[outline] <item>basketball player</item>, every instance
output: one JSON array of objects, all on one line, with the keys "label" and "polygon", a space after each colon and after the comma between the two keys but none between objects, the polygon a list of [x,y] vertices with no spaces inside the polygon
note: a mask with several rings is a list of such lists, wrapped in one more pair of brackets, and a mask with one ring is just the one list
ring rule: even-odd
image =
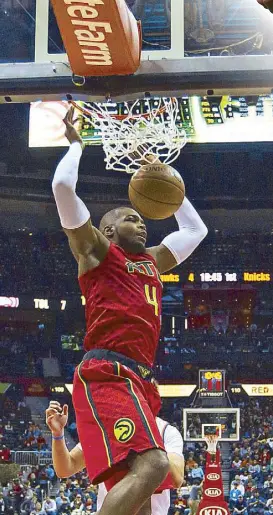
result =
[{"label": "basketball player", "polygon": [[257,0],[257,2],[265,8],[269,10],[272,14],[273,12],[273,0]]},{"label": "basketball player", "polygon": [[[161,435],[169,461],[171,474],[174,488],[179,488],[183,482],[184,473],[183,441],[181,435],[177,429],[158,417],[156,419],[157,426]],[[64,439],[57,441],[53,441],[52,451],[53,463],[56,472],[59,477],[67,478],[77,473],[85,468],[85,463],[82,448],[80,443],[69,452]],[[51,401],[49,407],[46,411],[46,422],[53,435],[56,434],[63,434],[68,418],[68,409],[67,405],[61,406],[57,401]],[[170,490],[164,490],[161,494],[153,495],[151,499],[151,511],[152,515],[168,515],[168,511],[170,506]],[[104,499],[107,494],[106,486],[102,483],[99,487],[97,503],[97,511],[101,508]]]},{"label": "basketball player", "polygon": [[[130,208],[117,208],[105,214],[98,229],[92,225],[88,209],[76,193],[79,163],[82,153],[82,141],[73,124],[74,110],[70,109],[65,119],[66,135],[71,145],[68,152],[57,167],[54,177],[52,187],[62,227],[67,235],[71,250],[78,264],[78,273],[81,290],[86,299],[86,313],[87,331],[84,344],[87,353],[75,371],[73,397],[78,432],[91,482],[95,484],[105,482],[108,492],[99,515],[150,515],[150,508],[145,505],[153,493],[171,486],[170,482],[162,484],[169,473],[169,464],[155,419],[160,407],[160,398],[156,387],[152,381],[152,367],[159,337],[162,287],[159,275],[171,269],[186,259],[206,236],[208,230],[187,198],[175,215],[179,230],[167,236],[160,245],[150,248],[145,247],[147,235],[144,221],[136,211]],[[56,435],[52,438],[63,438],[63,435]]]}]

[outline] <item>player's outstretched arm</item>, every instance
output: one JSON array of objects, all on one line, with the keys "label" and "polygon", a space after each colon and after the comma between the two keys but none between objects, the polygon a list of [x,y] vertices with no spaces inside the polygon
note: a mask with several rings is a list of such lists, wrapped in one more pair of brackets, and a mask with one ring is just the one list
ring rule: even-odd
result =
[{"label": "player's outstretched arm", "polygon": [[179,230],[167,236],[159,246],[153,247],[147,250],[156,260],[159,271],[163,273],[173,268],[187,259],[207,235],[208,231],[206,226],[189,200],[185,197],[182,205],[175,214],[176,219],[178,224]]},{"label": "player's outstretched arm", "polygon": [[64,404],[63,408],[57,401],[51,401],[49,407],[46,411],[46,422],[52,433],[52,456],[54,469],[58,477],[63,478],[67,478],[79,472],[85,468],[85,463],[83,453],[80,447],[76,445],[70,452],[68,449],[65,442],[64,433],[64,429],[67,423],[68,417],[68,406]]},{"label": "player's outstretched arm", "polygon": [[80,160],[82,155],[83,143],[74,126],[74,110],[72,107],[67,113],[64,122],[66,129],[65,134],[70,144],[69,150],[59,164],[54,175],[52,187],[60,219],[63,228],[68,237],[71,250],[79,264],[81,257],[85,259],[93,253],[100,262],[105,256],[109,247],[109,242],[105,236],[92,225],[88,208],[76,193],[76,187],[78,179],[78,172]]}]

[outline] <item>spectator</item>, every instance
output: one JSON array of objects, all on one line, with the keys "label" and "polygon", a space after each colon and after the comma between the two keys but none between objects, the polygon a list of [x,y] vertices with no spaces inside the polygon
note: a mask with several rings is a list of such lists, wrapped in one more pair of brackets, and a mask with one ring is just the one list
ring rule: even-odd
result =
[{"label": "spectator", "polygon": [[243,485],[247,484],[249,480],[248,475],[248,474],[247,470],[243,470],[245,471],[239,476],[240,481]]},{"label": "spectator", "polygon": [[240,470],[242,465],[242,461],[239,456],[236,456],[233,461],[232,464],[232,469],[237,470],[235,471],[239,471]]},{"label": "spectator", "polygon": [[0,463],[7,463],[11,461],[11,453],[10,449],[7,448],[6,445],[2,445],[2,448],[0,450]]},{"label": "spectator", "polygon": [[53,482],[53,481],[55,477],[55,473],[54,469],[52,465],[48,465],[46,469],[45,470],[47,477],[49,481]]},{"label": "spectator", "polygon": [[266,507],[265,515],[268,515],[273,513],[273,492],[271,498],[267,500]]},{"label": "spectator", "polygon": [[89,498],[85,503],[85,505],[82,511],[82,513],[88,513],[86,514],[91,515],[96,512],[93,511],[93,502],[91,498]]},{"label": "spectator", "polygon": [[14,430],[13,425],[12,426],[9,420],[5,426],[5,431],[8,433],[13,433]]},{"label": "spectator", "polygon": [[194,458],[194,452],[190,451],[192,452],[189,452],[189,456],[186,462],[186,467],[191,471],[197,463],[196,462]]},{"label": "spectator", "polygon": [[200,502],[202,490],[202,483],[197,479],[195,479],[193,484],[191,488],[190,493],[188,504],[190,509],[190,515],[196,515],[198,510],[198,507]]},{"label": "spectator", "polygon": [[248,511],[249,515],[264,515],[264,509],[266,505],[266,504],[263,499],[264,498],[261,498],[259,493],[260,492],[256,491],[253,496],[251,496],[248,502]]},{"label": "spectator", "polygon": [[0,492],[0,514],[7,515],[13,515],[14,513],[14,512],[11,501],[10,500],[8,497],[4,497],[2,492]]},{"label": "spectator", "polygon": [[46,515],[57,515],[57,512],[56,501],[48,496],[47,496],[45,501],[43,503],[42,508]]},{"label": "spectator", "polygon": [[248,468],[249,474],[250,472],[254,479],[256,477],[258,478],[260,477],[261,469],[261,467],[257,461],[257,460],[254,459],[253,462],[253,464],[250,464]]},{"label": "spectator", "polygon": [[66,495],[65,497],[64,491],[60,491],[59,494],[59,495],[56,499],[56,503],[58,514],[61,513],[63,513],[69,509],[70,505],[69,499]]},{"label": "spectator", "polygon": [[14,497],[14,506],[16,511],[19,512],[20,510],[20,506],[22,502],[24,499],[24,488],[22,484],[20,483],[19,479],[14,479],[13,483],[12,484],[12,490]]},{"label": "spectator", "polygon": [[42,509],[42,504],[39,502],[37,502],[35,508],[30,514],[31,515],[45,515],[46,512]]},{"label": "spectator", "polygon": [[178,495],[174,502],[174,515],[183,515],[189,512],[189,510],[187,510],[187,499],[185,499],[179,492]]},{"label": "spectator", "polygon": [[36,439],[37,440],[42,434],[42,432],[39,425],[37,423],[36,425],[32,425],[34,426],[33,429],[33,435]]},{"label": "spectator", "polygon": [[31,499],[25,498],[20,507],[21,514],[24,515],[29,515],[33,510],[34,512],[36,507],[37,501],[37,497],[35,496],[34,495]]},{"label": "spectator", "polygon": [[191,476],[193,480],[198,479],[201,481],[204,479],[204,473],[202,468],[196,463],[195,462],[193,469],[191,471]]},{"label": "spectator", "polygon": [[243,495],[240,494],[238,497],[238,500],[235,502],[233,512],[234,515],[237,514],[242,514],[247,515],[247,503]]},{"label": "spectator", "polygon": [[70,506],[71,506],[72,510],[80,510],[82,511],[84,507],[84,505],[82,501],[82,497],[81,494],[77,494],[75,498],[72,502]]},{"label": "spectator", "polygon": [[233,485],[230,491],[230,506],[232,510],[234,506],[237,501],[238,501],[239,495],[241,495],[241,493],[238,487],[239,486],[238,481],[234,481],[233,484]]}]

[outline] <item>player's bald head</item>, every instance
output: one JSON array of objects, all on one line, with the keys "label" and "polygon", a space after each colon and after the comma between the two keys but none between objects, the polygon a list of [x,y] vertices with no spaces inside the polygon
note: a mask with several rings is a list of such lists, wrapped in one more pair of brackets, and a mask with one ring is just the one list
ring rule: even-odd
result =
[{"label": "player's bald head", "polygon": [[127,207],[119,207],[108,212],[104,215],[99,225],[100,232],[110,241],[116,244],[128,252],[133,254],[144,253],[147,234],[145,224],[142,218],[133,208]]},{"label": "player's bald head", "polygon": [[115,226],[116,223],[121,217],[131,213],[136,213],[132,208],[126,207],[119,207],[114,209],[113,209],[105,214],[102,218],[99,225],[99,230],[103,233],[104,233],[105,228],[109,226]]}]

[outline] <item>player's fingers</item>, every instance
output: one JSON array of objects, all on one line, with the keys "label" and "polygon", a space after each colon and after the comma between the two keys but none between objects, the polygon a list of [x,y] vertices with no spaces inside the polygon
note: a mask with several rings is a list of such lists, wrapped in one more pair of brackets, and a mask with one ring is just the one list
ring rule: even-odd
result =
[{"label": "player's fingers", "polygon": [[54,406],[50,406],[48,409],[48,410],[53,412],[55,413],[59,413],[63,410],[59,407],[57,406],[52,405]]},{"label": "player's fingers", "polygon": [[57,409],[61,409],[61,404],[57,401],[50,401],[49,407],[52,407]]},{"label": "player's fingers", "polygon": [[47,409],[46,412],[46,416],[47,418],[51,416],[55,416],[55,415],[59,414],[58,410],[53,409],[49,408],[51,409]]},{"label": "player's fingers", "polygon": [[68,112],[69,121],[72,123],[73,123],[73,121],[75,109],[73,106],[71,106]]},{"label": "player's fingers", "polygon": [[54,400],[51,400],[50,403],[50,405],[54,404],[55,405],[61,406],[61,405],[58,401]]},{"label": "player's fingers", "polygon": [[68,405],[65,404],[63,407],[63,415],[67,416],[68,414]]},{"label": "player's fingers", "polygon": [[63,121],[66,125],[68,123],[69,117],[69,109],[66,113],[65,118],[64,116]]},{"label": "player's fingers", "polygon": [[74,114],[74,109],[72,106],[67,112],[63,120],[63,122],[64,122],[66,126],[71,125],[73,120]]}]

